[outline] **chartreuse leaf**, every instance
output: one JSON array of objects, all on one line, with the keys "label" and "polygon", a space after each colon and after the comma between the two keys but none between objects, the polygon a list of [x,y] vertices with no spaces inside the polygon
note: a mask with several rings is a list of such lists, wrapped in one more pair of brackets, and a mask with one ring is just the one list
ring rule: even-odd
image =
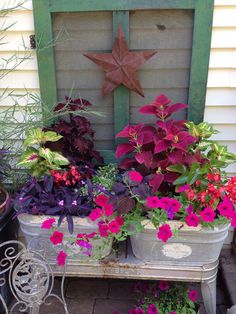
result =
[{"label": "chartreuse leaf", "polygon": [[48,161],[46,162],[53,163],[54,159],[54,156],[52,151],[48,148],[40,147],[39,149],[39,153],[40,157],[42,157]]},{"label": "chartreuse leaf", "polygon": [[37,144],[40,145],[41,142],[43,137],[43,133],[44,133],[41,128],[37,128],[35,129],[30,129],[26,134],[26,138],[23,144],[25,147]]},{"label": "chartreuse leaf", "polygon": [[31,167],[36,164],[37,164],[39,157],[38,152],[37,150],[33,148],[29,148],[21,155],[20,160],[17,164],[17,165],[27,167]]},{"label": "chartreuse leaf", "polygon": [[70,163],[69,160],[60,154],[56,152],[52,152],[53,156],[53,161],[56,165],[60,166],[67,165]]},{"label": "chartreuse leaf", "polygon": [[43,142],[51,141],[49,142],[55,142],[61,139],[62,137],[62,136],[53,131],[46,131],[45,133],[44,131],[43,138]]}]

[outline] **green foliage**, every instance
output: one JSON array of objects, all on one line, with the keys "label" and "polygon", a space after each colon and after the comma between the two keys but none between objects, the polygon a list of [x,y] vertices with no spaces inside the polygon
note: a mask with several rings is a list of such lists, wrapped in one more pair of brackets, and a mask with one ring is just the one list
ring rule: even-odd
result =
[{"label": "green foliage", "polygon": [[68,165],[69,161],[59,153],[51,151],[49,148],[45,148],[44,145],[47,142],[55,142],[61,139],[63,137],[55,132],[51,131],[44,132],[42,129],[38,128],[36,129],[32,129],[27,132],[27,136],[23,144],[25,148],[25,152],[21,156],[18,165],[23,167],[28,168],[31,174],[36,177],[40,177],[46,174],[50,173],[50,170],[60,170],[62,166]]},{"label": "green foliage", "polygon": [[92,181],[95,184],[97,184],[102,186],[106,188],[107,190],[111,191],[112,188],[115,183],[116,181],[117,183],[117,177],[118,173],[117,166],[114,164],[107,164],[109,165],[103,166],[98,168],[97,173],[93,178]]},{"label": "green foliage", "polygon": [[218,131],[213,128],[214,127],[208,124],[209,123],[203,122],[202,122],[197,125],[193,123],[195,122],[190,121],[185,124],[189,130],[189,131],[191,135],[201,139],[207,139],[211,137],[213,135],[218,133]]}]

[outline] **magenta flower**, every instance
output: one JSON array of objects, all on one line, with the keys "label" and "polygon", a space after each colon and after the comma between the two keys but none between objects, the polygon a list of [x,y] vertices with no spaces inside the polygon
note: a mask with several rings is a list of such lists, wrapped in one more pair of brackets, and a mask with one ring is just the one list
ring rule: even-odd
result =
[{"label": "magenta flower", "polygon": [[95,203],[98,205],[102,207],[103,206],[108,203],[109,199],[106,195],[98,195],[95,200]]},{"label": "magenta flower", "polygon": [[124,225],[124,220],[122,216],[117,216],[115,219],[115,220],[120,226]]},{"label": "magenta flower", "polygon": [[114,220],[110,222],[108,226],[110,232],[116,234],[118,234],[120,230],[120,225]]},{"label": "magenta flower", "polygon": [[194,213],[190,213],[185,219],[186,222],[188,226],[195,227],[197,227],[200,222],[200,218],[195,214]]},{"label": "magenta flower", "polygon": [[57,265],[60,266],[64,266],[65,264],[65,263],[67,256],[66,252],[65,252],[62,250],[61,250],[58,255],[57,258]]},{"label": "magenta flower", "polygon": [[50,236],[50,241],[55,245],[62,243],[64,236],[64,234],[62,232],[54,231],[51,237]]},{"label": "magenta flower", "polygon": [[173,237],[172,236],[172,232],[170,226],[167,224],[160,226],[157,234],[157,237],[164,242],[167,242],[169,238]]},{"label": "magenta flower", "polygon": [[198,292],[197,291],[192,289],[193,290],[190,290],[188,294],[189,298],[192,302],[195,302],[198,298]]},{"label": "magenta flower", "polygon": [[136,314],[136,309],[130,309],[129,312],[129,314]]},{"label": "magenta flower", "polygon": [[169,282],[165,281],[160,281],[159,285],[159,289],[162,291],[167,291],[170,287],[170,286]]},{"label": "magenta flower", "polygon": [[42,222],[41,227],[43,229],[50,229],[55,222],[56,222],[55,218],[50,218],[46,219],[46,220]]},{"label": "magenta flower", "polygon": [[149,207],[155,209],[153,208],[158,208],[159,206],[159,198],[156,196],[151,196],[153,197],[148,197],[146,201],[146,205]]},{"label": "magenta flower", "polygon": [[141,308],[136,308],[136,312],[134,313],[139,314],[145,314],[145,311]]},{"label": "magenta flower", "polygon": [[233,216],[234,210],[233,206],[230,200],[226,197],[225,197],[222,202],[218,205],[217,209],[219,210],[221,216],[224,216],[229,219]]},{"label": "magenta flower", "polygon": [[171,198],[167,197],[162,197],[164,198],[160,198],[159,203],[159,207],[165,210],[168,210],[171,205]]},{"label": "magenta flower", "polygon": [[187,185],[180,186],[177,188],[177,192],[181,193],[182,192],[186,191],[190,189],[190,185],[189,184],[185,184]]},{"label": "magenta flower", "polygon": [[113,207],[112,205],[107,203],[108,204],[104,204],[103,209],[102,211],[105,216],[108,217],[113,215],[114,211]]},{"label": "magenta flower", "polygon": [[99,227],[100,236],[103,237],[105,237],[109,235],[108,233],[109,229],[108,226],[104,224],[100,224]]},{"label": "magenta flower", "polygon": [[147,314],[158,314],[158,310],[156,306],[154,304],[150,304],[149,303],[148,308]]},{"label": "magenta flower", "polygon": [[214,221],[214,219],[216,215],[215,211],[210,207],[208,207],[204,209],[200,214],[201,217],[204,222],[210,222]]},{"label": "magenta flower", "polygon": [[135,182],[141,183],[143,179],[143,177],[139,172],[135,171],[129,171],[128,173],[130,177],[130,179],[133,181],[137,181]]},{"label": "magenta flower", "polygon": [[102,216],[102,210],[100,208],[96,208],[89,214],[89,218],[93,221],[96,221],[98,219]]}]

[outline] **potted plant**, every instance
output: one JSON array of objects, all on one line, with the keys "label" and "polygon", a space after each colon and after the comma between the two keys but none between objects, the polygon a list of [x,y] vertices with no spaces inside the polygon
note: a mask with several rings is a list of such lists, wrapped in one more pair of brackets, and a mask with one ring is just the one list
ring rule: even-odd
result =
[{"label": "potted plant", "polygon": [[117,170],[115,165],[99,166],[95,167],[94,158],[101,162],[103,158],[94,150],[93,139],[94,133],[87,118],[81,116],[74,112],[75,108],[81,110],[83,100],[70,100],[70,104],[60,104],[56,107],[56,111],[70,110],[68,115],[45,129],[31,129],[26,133],[27,137],[24,142],[25,151],[21,156],[18,165],[28,168],[31,175],[28,180],[15,195],[13,202],[21,228],[28,243],[35,243],[35,249],[40,250],[40,241],[33,241],[42,238],[48,243],[42,249],[47,252],[48,257],[54,261],[57,255],[58,265],[62,265],[65,261],[66,256],[77,260],[100,259],[110,253],[114,234],[118,233],[123,220],[117,216],[109,200],[111,189],[117,179]]},{"label": "potted plant", "polygon": [[139,111],[143,114],[151,114],[156,116],[157,120],[155,126],[139,124],[126,126],[117,136],[128,140],[117,147],[116,158],[127,157],[121,161],[120,167],[126,171],[119,183],[115,184],[113,202],[119,213],[123,213],[125,222],[119,235],[121,241],[131,234],[131,242],[134,255],[146,262],[182,262],[198,264],[214,262],[219,256],[224,240],[227,236],[229,225],[236,226],[236,213],[233,205],[235,201],[235,178],[228,179],[223,169],[229,164],[235,162],[236,156],[228,151],[226,147],[220,145],[210,137],[217,132],[205,122],[196,125],[192,122],[171,120],[171,115],[177,111],[186,108],[185,104],[178,103],[174,104],[164,95],[159,95],[153,103],[141,107]]},{"label": "potted plant", "polygon": [[[154,284],[138,283],[135,287],[135,292],[137,300],[137,305],[129,310],[129,314],[195,314],[199,313],[198,310],[199,307],[197,303],[198,296],[198,292],[194,289],[189,289],[186,284],[180,283],[176,283],[164,281],[161,281]],[[119,312],[115,310],[114,314],[119,314]]]}]

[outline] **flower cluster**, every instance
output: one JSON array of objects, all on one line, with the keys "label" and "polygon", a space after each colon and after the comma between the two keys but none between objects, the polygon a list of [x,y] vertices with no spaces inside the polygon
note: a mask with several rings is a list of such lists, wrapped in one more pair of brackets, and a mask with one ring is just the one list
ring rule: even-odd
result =
[{"label": "flower cluster", "polygon": [[93,200],[97,207],[94,208],[89,215],[89,219],[93,222],[97,222],[97,231],[88,233],[79,233],[74,237],[73,235],[69,237],[65,235],[62,231],[58,231],[55,225],[56,221],[55,218],[49,218],[42,222],[41,227],[43,229],[50,230],[51,234],[50,239],[51,243],[55,246],[63,246],[63,250],[60,250],[57,259],[58,266],[62,266],[65,264],[68,251],[70,251],[70,246],[77,245],[79,248],[79,252],[90,257],[92,256],[93,240],[100,238],[107,238],[116,236],[120,231],[121,226],[125,223],[121,216],[115,215],[113,207],[109,202],[109,199],[106,195],[100,194]]},{"label": "flower cluster", "polygon": [[[161,281],[155,284],[137,283],[134,289],[137,299],[137,306],[129,310],[129,314],[157,314],[159,313],[166,314],[197,313],[197,306],[196,302],[198,298],[198,292],[194,289],[190,289],[184,284],[176,283],[165,281]],[[119,314],[119,312],[115,310],[114,314]]]},{"label": "flower cluster", "polygon": [[178,121],[170,118],[172,114],[187,107],[187,105],[178,103],[174,104],[164,95],[159,95],[152,103],[141,107],[139,111],[144,114],[153,114],[157,119],[155,126],[139,124],[126,126],[116,137],[126,138],[126,142],[119,144],[116,153],[117,158],[124,157],[119,166],[126,171],[119,182],[113,188],[113,202],[117,210],[125,216],[125,225],[122,229],[124,237],[134,233],[142,231],[145,227],[145,221],[151,222],[157,230],[157,238],[165,242],[172,237],[175,230],[170,221],[177,220],[183,223],[179,228],[186,224],[191,227],[196,227],[200,224],[205,227],[212,227],[218,224],[230,224],[236,227],[236,212],[233,205],[236,201],[236,178],[228,179],[223,169],[229,164],[236,161],[236,156],[228,151],[227,147],[221,146],[210,138],[216,131],[205,122],[196,125],[192,122]]},{"label": "flower cluster", "polygon": [[99,220],[98,223],[99,234],[102,238],[111,235],[117,235],[120,231],[121,226],[124,224],[124,220],[123,220],[122,216],[118,216],[114,217],[114,210],[113,206],[109,203],[109,199],[107,196],[103,195],[99,195],[95,200],[95,204],[96,203],[98,207],[97,207],[90,213],[89,217],[92,221],[96,221]]},{"label": "flower cluster", "polygon": [[54,178],[54,182],[59,185],[59,186],[64,184],[66,186],[73,186],[81,180],[82,176],[78,170],[76,166],[70,165],[68,170],[61,170],[59,171],[55,170],[51,170],[51,174],[53,177]]}]

